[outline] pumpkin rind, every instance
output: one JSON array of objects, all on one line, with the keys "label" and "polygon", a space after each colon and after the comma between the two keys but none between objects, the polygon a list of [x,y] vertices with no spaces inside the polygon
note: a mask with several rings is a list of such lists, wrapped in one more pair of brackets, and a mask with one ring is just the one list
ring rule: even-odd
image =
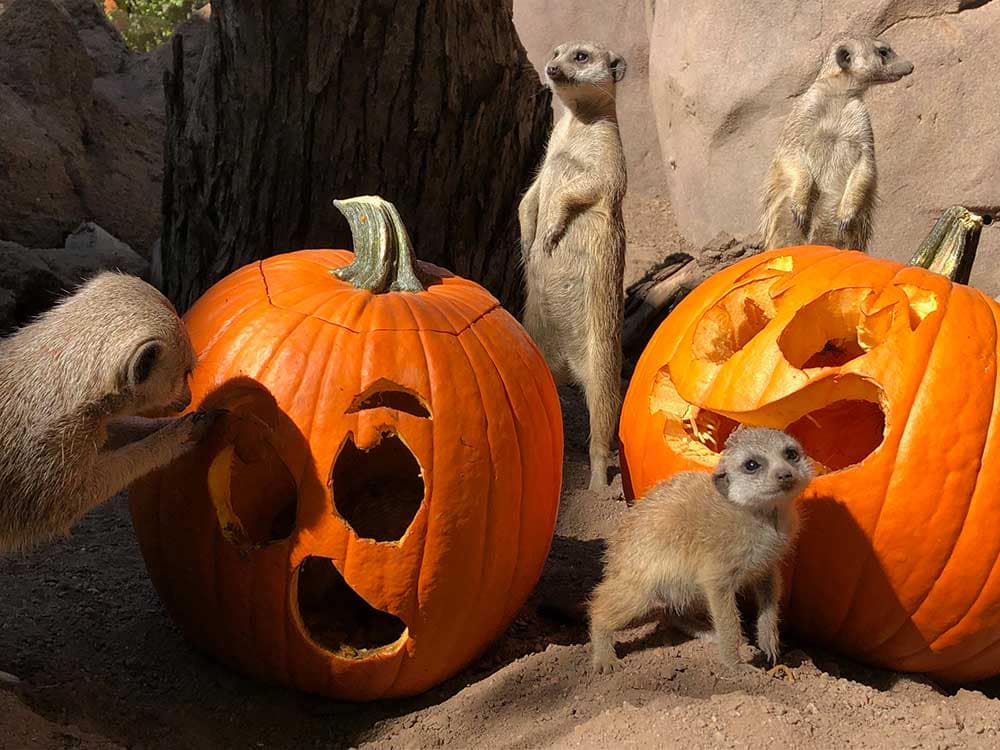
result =
[{"label": "pumpkin rind", "polygon": [[[638,363],[624,403],[620,431],[626,494],[633,498],[676,470],[707,469],[714,463],[712,433],[729,420],[799,430],[807,451],[837,458],[864,442],[860,461],[816,477],[801,501],[805,522],[788,575],[785,622],[800,635],[869,662],[903,671],[927,672],[952,683],[1000,674],[1000,439],[994,417],[997,412],[998,305],[979,292],[922,269],[831,248],[808,246],[767,251],[717,273],[685,298],[657,330]],[[825,335],[818,329],[848,330],[851,315],[859,316],[851,351],[815,354],[815,364],[827,356],[846,360],[833,366],[793,366],[787,356],[800,354]],[[833,426],[838,429],[810,428],[810,419]],[[832,401],[847,410],[840,416],[830,411]]]},{"label": "pumpkin rind", "polygon": [[[347,266],[354,256],[345,250],[308,250],[276,256],[240,269],[213,287],[184,317],[200,362],[192,379],[192,408],[225,405],[238,414],[253,415],[273,429],[258,435],[275,449],[298,486],[296,524],[289,537],[261,546],[242,546],[225,534],[207,488],[208,468],[223,446],[210,440],[173,465],[134,486],[130,505],[144,560],[167,609],[193,642],[249,674],[338,698],[362,700],[418,693],[459,671],[504,631],[537,582],[552,539],[561,482],[563,436],[558,396],[544,360],[520,325],[480,286],[423,263],[420,274],[431,282],[425,292],[376,294],[355,289],[329,272]],[[421,466],[425,497],[401,539],[388,542],[359,537],[336,509],[336,487],[327,487],[334,463],[349,434],[361,450],[376,446],[386,433],[399,436]],[[353,590],[372,607],[401,619],[407,628],[398,642],[347,658],[332,653],[312,639],[297,608],[298,567],[309,556],[328,557]],[[425,403],[429,417],[386,406],[359,409],[359,397],[381,380]]]}]

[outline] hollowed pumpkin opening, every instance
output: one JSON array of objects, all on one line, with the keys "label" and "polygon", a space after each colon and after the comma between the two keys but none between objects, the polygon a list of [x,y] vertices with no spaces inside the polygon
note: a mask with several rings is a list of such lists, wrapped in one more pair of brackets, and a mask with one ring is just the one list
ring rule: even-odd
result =
[{"label": "hollowed pumpkin opening", "polygon": [[[809,412],[788,425],[771,423],[767,425],[783,429],[797,438],[810,458],[819,463],[824,471],[837,471],[862,462],[877,449],[884,439],[886,419],[883,407],[876,401],[863,398],[838,400]],[[678,393],[667,369],[663,368],[656,377],[650,399],[650,413],[662,412],[665,416],[663,438],[673,451],[707,466],[713,466],[729,435],[742,423],[725,415],[687,403]]]},{"label": "hollowed pumpkin opening", "polygon": [[718,364],[723,364],[743,348],[770,323],[775,314],[775,306],[769,292],[775,282],[774,278],[765,278],[745,285],[729,293],[703,314],[695,331],[692,344],[692,351],[696,357]]},{"label": "hollowed pumpkin opening", "polygon": [[267,442],[262,442],[249,449],[240,450],[240,444],[225,447],[214,460],[209,471],[208,486],[224,537],[233,544],[260,546],[283,541],[290,537],[295,528],[298,502],[298,494],[295,479],[275,448]]},{"label": "hollowed pumpkin opening", "polygon": [[353,436],[349,436],[336,459],[331,476],[331,484],[334,508],[358,536],[381,542],[393,542],[401,539],[419,510],[425,494],[425,488],[420,466],[410,449],[394,434],[384,434],[378,444],[368,450],[361,450],[355,445]]},{"label": "hollowed pumpkin opening", "polygon": [[354,413],[360,411],[384,407],[423,418],[430,418],[430,411],[419,396],[386,379],[380,379],[357,398],[346,413]]},{"label": "hollowed pumpkin opening", "polygon": [[836,471],[861,462],[877,449],[884,439],[885,419],[884,411],[878,403],[862,400],[841,400],[809,413],[787,427],[786,431],[798,439],[810,457],[832,471]]},{"label": "hollowed pumpkin opening", "polygon": [[300,616],[310,638],[318,645],[341,658],[357,659],[366,657],[372,651],[395,644],[405,634],[406,626],[400,618],[371,606],[347,583],[330,558],[309,555],[300,565],[297,578],[297,601]]},{"label": "hollowed pumpkin opening", "polygon": [[852,288],[831,291],[799,309],[779,337],[778,344],[787,361],[795,368],[802,369],[842,366],[860,357],[884,341],[885,329],[881,326],[868,326],[862,309],[864,303],[872,294],[872,290],[864,288]]}]

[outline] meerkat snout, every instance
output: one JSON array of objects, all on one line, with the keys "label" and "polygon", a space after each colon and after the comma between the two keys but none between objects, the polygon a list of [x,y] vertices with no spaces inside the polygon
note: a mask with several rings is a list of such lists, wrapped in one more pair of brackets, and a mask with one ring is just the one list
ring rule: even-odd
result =
[{"label": "meerkat snout", "polygon": [[[768,428],[740,428],[733,432],[726,442],[725,449],[713,474],[713,481],[720,494],[738,504],[771,507],[778,503],[794,499],[805,487],[813,476],[813,469],[800,444],[793,437],[782,431]],[[733,480],[739,474],[739,481]]]},{"label": "meerkat snout", "polygon": [[777,429],[741,427],[728,438],[715,472],[684,471],[654,486],[628,514],[607,547],[604,576],[589,602],[590,627],[593,665],[601,672],[615,667],[614,632],[658,608],[665,607],[679,627],[708,610],[723,663],[737,665],[742,638],[737,601],[738,592],[752,589],[758,603],[757,645],[773,664],[779,653],[778,610],[781,586],[780,564],[798,533],[798,513],[795,500],[812,478],[812,465],[795,438]]},{"label": "meerkat snout", "polygon": [[866,38],[846,38],[837,44],[833,56],[833,60],[827,63],[826,72],[829,77],[844,76],[857,85],[874,85],[895,82],[912,73],[914,69],[913,63],[899,57],[891,47],[882,40]]}]

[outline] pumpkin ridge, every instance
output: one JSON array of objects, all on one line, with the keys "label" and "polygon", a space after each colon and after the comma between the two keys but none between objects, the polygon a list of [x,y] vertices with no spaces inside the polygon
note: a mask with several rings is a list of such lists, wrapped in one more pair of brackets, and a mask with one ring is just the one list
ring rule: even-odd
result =
[{"label": "pumpkin ridge", "polygon": [[[871,541],[870,553],[862,564],[861,574],[857,577],[844,614],[837,626],[832,632],[839,634],[847,621],[850,619],[857,604],[862,582],[873,564],[880,564],[874,545],[882,516],[885,509],[885,501],[879,505],[875,522],[868,537]],[[920,398],[922,390],[925,386],[929,363],[937,346],[937,339],[946,313],[942,313],[935,319],[936,327],[933,344],[925,349],[926,354],[919,369],[920,375],[912,396],[906,405],[906,412],[903,420],[899,427],[899,445],[902,445],[907,435],[907,431],[913,411],[913,405]],[[895,476],[897,463],[892,461],[885,481],[882,496],[887,494]],[[953,287],[949,285],[945,287],[947,294],[939,303],[937,311],[948,310]],[[907,270],[904,265],[899,271]],[[892,280],[899,276],[897,271]]]},{"label": "pumpkin ridge", "polygon": [[[926,601],[930,598],[952,560],[969,519],[970,511],[980,489],[982,474],[980,470],[990,445],[990,439],[994,433],[996,424],[995,416],[1000,404],[1000,391],[997,387],[996,371],[992,380],[993,396],[989,411],[987,427],[979,452],[979,458],[974,482],[968,505],[963,516],[962,524],[958,529],[948,556],[927,590],[916,605],[910,619],[915,621]],[[931,642],[935,642],[955,627],[959,626],[964,618],[982,595],[990,576],[985,575],[978,593],[972,599],[972,606],[967,608],[965,614],[959,616],[952,625],[947,627],[935,636]],[[994,372],[996,370],[997,335],[998,331],[995,317],[990,309],[987,313],[993,329]],[[929,525],[933,527],[941,507],[939,507],[929,521]],[[998,548],[998,554],[994,561],[994,568],[1000,556],[1000,548]],[[882,642],[889,642],[898,633],[898,629],[891,637]],[[960,287],[957,291],[964,292],[967,287]],[[975,305],[978,300],[972,299],[969,304]],[[908,658],[914,654],[910,653],[901,658]]]},{"label": "pumpkin ridge", "polygon": [[[933,643],[947,637],[952,631],[961,626],[974,610],[998,567],[1000,560],[1000,544],[998,546],[993,564],[983,579],[976,594],[963,614],[934,638]],[[991,439],[999,427],[995,416],[1000,408],[1000,391],[994,378],[994,388],[993,409],[990,413],[988,425],[980,458],[981,467],[991,443]],[[995,367],[1000,371],[1000,331],[994,311],[990,309],[990,317],[993,324],[994,337]],[[981,486],[980,481],[981,475],[977,471],[975,484],[969,505],[957,538],[962,536],[970,515],[969,511],[975,502]],[[933,592],[934,588],[940,580],[940,573],[914,613],[914,617],[918,614],[923,605]],[[957,545],[953,545],[952,552],[942,569],[941,574],[948,567]],[[999,636],[993,645],[1000,642]]]},{"label": "pumpkin ridge", "polygon": [[[490,348],[485,342],[477,329],[471,327],[470,334],[475,337],[490,363],[502,388],[513,427],[513,441],[516,447],[517,459],[513,466],[522,466],[524,452],[522,446],[524,442],[521,433],[522,427],[510,393],[510,387],[491,354]],[[521,519],[516,529],[517,537],[513,546],[517,548],[522,532],[520,524],[525,522],[525,517],[521,510],[523,506],[525,494],[525,478],[523,469],[519,471],[520,477],[520,491],[518,507],[518,518]],[[518,562],[516,558],[508,576],[504,592],[504,600],[509,596],[517,578]],[[498,612],[500,616],[498,626],[506,620],[506,606]],[[481,576],[481,580],[485,578],[485,571]],[[486,562],[484,557],[484,571]]]}]

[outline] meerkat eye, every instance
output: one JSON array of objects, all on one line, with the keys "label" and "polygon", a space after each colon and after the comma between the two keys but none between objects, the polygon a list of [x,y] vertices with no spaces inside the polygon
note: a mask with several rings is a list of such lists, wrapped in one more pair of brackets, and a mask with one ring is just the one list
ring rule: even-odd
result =
[{"label": "meerkat eye", "polygon": [[579,51],[574,55],[574,60],[579,63],[586,63],[589,59],[589,55],[585,52]]},{"label": "meerkat eye", "polygon": [[890,48],[878,48],[878,53],[883,61],[889,58],[890,52]]},{"label": "meerkat eye", "polygon": [[760,467],[760,463],[754,459],[748,459],[743,463],[743,468],[746,472],[751,473],[756,472]]},{"label": "meerkat eye", "polygon": [[800,457],[800,453],[797,449],[789,447],[785,449],[784,453],[784,457],[789,461],[797,461]]}]

